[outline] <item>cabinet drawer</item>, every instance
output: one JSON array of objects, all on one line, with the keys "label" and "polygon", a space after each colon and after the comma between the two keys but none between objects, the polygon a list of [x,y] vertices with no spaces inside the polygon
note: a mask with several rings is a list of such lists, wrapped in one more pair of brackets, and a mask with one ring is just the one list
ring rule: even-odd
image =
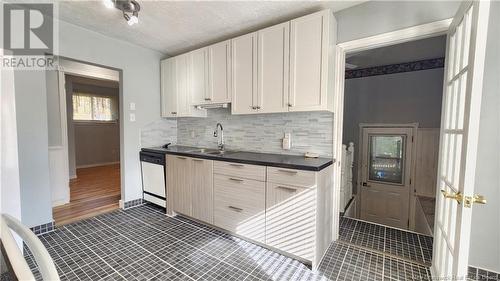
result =
[{"label": "cabinet drawer", "polygon": [[215,174],[214,177],[214,225],[258,241],[264,242],[265,226],[265,183],[259,181],[234,178],[227,176]]},{"label": "cabinet drawer", "polygon": [[298,186],[309,187],[316,185],[316,173],[311,171],[307,171],[291,169],[280,168],[274,167],[267,167],[267,171],[268,181],[270,182],[286,184]]},{"label": "cabinet drawer", "polygon": [[234,163],[219,161],[214,161],[214,173],[242,178],[258,180],[259,181],[266,181],[266,166],[261,166],[245,164]]}]

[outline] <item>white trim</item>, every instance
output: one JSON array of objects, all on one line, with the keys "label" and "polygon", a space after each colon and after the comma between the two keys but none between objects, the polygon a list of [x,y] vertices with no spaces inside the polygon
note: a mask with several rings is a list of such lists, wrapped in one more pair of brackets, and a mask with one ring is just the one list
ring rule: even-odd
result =
[{"label": "white trim", "polygon": [[377,48],[406,42],[413,41],[446,34],[453,20],[453,18],[443,20],[429,23],[411,27],[395,31],[372,36],[338,44],[337,46],[348,52],[354,52]]},{"label": "white trim", "polygon": [[118,164],[121,162],[119,161],[116,161],[112,162],[105,162],[92,164],[84,165],[80,165],[76,166],[76,169],[83,168],[88,168],[93,167],[104,166]]}]

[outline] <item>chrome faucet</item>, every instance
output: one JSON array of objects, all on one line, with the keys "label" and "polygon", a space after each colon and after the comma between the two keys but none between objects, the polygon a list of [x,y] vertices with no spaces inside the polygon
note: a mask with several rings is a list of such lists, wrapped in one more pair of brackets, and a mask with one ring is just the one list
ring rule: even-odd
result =
[{"label": "chrome faucet", "polygon": [[220,150],[224,150],[224,143],[223,128],[221,124],[222,123],[217,123],[216,126],[214,133],[213,132],[214,137],[218,137],[219,135],[218,129],[220,126],[220,138],[218,140],[218,149]]}]

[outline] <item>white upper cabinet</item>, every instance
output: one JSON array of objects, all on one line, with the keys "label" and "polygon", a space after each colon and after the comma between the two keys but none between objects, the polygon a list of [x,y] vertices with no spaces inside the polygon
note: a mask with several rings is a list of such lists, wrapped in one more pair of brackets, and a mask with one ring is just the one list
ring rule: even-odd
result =
[{"label": "white upper cabinet", "polygon": [[290,23],[290,82],[289,111],[296,111],[333,110],[333,88],[327,84],[333,83],[333,77],[328,74],[333,71],[333,54],[329,56],[329,46],[335,47],[335,26],[333,17],[328,9],[316,13],[292,20]]},{"label": "white upper cabinet", "polygon": [[195,105],[231,103],[232,114],[247,114],[298,111],[332,111],[334,98],[333,80],[334,53],[329,51],[335,49],[336,39],[336,22],[329,9],[309,15],[193,51],[162,62],[162,117],[179,117],[183,116],[206,117],[206,110],[195,109]]},{"label": "white upper cabinet", "polygon": [[161,107],[162,117],[206,117],[206,110],[196,109],[192,104],[191,91],[192,93],[190,58],[190,54],[185,54],[178,56],[161,61]]},{"label": "white upper cabinet", "polygon": [[176,85],[175,58],[172,58],[161,61],[161,117],[177,117],[177,98]]},{"label": "white upper cabinet", "polygon": [[226,103],[231,102],[230,85],[230,40],[229,40],[209,46],[208,49],[208,86],[206,100],[211,103]]},{"label": "white upper cabinet", "polygon": [[189,53],[190,73],[190,80],[192,105],[197,105],[207,103],[208,77],[208,53],[207,48],[202,48]]},{"label": "white upper cabinet", "polygon": [[257,40],[257,33],[251,33],[231,40],[232,52],[232,114],[243,114],[258,113],[256,109],[257,105],[257,94],[256,87],[257,82],[256,75],[257,70],[256,66],[257,60],[256,54]]},{"label": "white upper cabinet", "polygon": [[259,113],[285,112],[288,111],[289,67],[289,22],[281,24],[264,29],[257,32],[257,96],[256,106]]}]

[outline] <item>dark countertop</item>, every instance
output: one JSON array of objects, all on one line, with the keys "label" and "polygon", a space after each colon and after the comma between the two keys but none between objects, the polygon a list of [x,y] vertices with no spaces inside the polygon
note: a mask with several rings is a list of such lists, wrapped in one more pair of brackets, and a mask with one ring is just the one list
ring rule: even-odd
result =
[{"label": "dark countertop", "polygon": [[333,159],[329,158],[307,158],[303,156],[262,153],[238,151],[228,151],[222,155],[214,155],[198,152],[193,152],[193,150],[202,149],[197,147],[182,146],[172,145],[167,149],[160,147],[142,148],[142,151],[178,155],[206,159],[246,164],[260,165],[285,168],[314,171],[319,171],[333,164]]}]

